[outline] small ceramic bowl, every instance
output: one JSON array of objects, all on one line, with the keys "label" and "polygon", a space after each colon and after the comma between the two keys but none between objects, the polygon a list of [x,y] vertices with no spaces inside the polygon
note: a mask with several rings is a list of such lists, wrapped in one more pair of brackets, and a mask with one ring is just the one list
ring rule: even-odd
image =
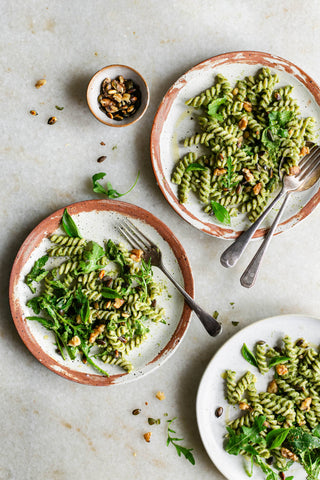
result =
[{"label": "small ceramic bowl", "polygon": [[[116,127],[122,127],[130,125],[136,122],[144,115],[149,103],[149,90],[145,80],[137,71],[130,67],[123,65],[111,65],[103,68],[96,73],[95,74],[90,81],[87,90],[87,102],[90,110],[97,120],[109,126]],[[102,82],[107,78],[112,80],[117,79],[120,75],[126,80],[132,80],[135,85],[140,89],[141,97],[140,105],[133,115],[123,118],[123,120],[115,120],[108,117],[106,113],[102,108],[98,100],[99,94],[100,96]]]}]

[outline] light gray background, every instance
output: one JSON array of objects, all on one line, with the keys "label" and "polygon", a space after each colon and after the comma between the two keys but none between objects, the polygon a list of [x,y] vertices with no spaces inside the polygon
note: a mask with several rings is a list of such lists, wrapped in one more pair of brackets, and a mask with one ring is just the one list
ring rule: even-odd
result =
[{"label": "light gray background", "polygon": [[[218,54],[238,50],[260,50],[284,57],[304,69],[316,82],[320,82],[319,42],[320,38],[320,5],[318,1],[186,0],[180,1],[146,1],[39,1],[1,2],[1,64],[1,178],[0,199],[1,209],[0,244],[1,248],[0,363],[0,427],[1,439],[0,480],[27,480],[106,479],[222,479],[203,448],[196,424],[195,401],[199,381],[207,363],[219,346],[240,328],[259,319],[283,313],[301,313],[319,316],[320,209],[294,228],[274,239],[256,287],[249,291],[240,286],[239,277],[258,244],[251,245],[245,258],[233,270],[224,270],[218,260],[227,243],[200,233],[181,219],[167,204],[156,184],[149,156],[149,138],[154,115],[163,95],[177,78],[196,63]],[[94,172],[103,171],[118,191],[125,191],[133,182],[139,169],[142,173],[138,185],[124,200],[144,207],[163,220],[175,233],[185,248],[193,269],[197,301],[210,312],[218,310],[224,326],[224,333],[217,339],[209,338],[197,318],[193,317],[187,336],[175,354],[164,365],[149,376],[124,386],[103,388],[78,385],[63,379],[46,369],[29,353],[16,332],[8,307],[8,281],[11,267],[18,248],[32,228],[53,211],[73,202],[96,197],[91,191],[90,180]],[[84,96],[90,76],[102,67],[114,63],[127,64],[139,70],[147,80],[151,95],[149,110],[140,122],[124,129],[112,129],[101,124],[89,113]],[[166,448],[166,425],[164,413],[170,418],[177,416],[176,429],[186,445],[194,448],[195,466],[178,457],[173,447]],[[162,424],[150,427],[147,423],[147,416],[161,418]],[[33,87],[39,78],[47,78],[47,84],[38,90]],[[50,127],[46,121],[52,114],[58,117],[58,123]],[[154,397],[158,390],[165,391],[166,399],[161,402]],[[144,442],[143,433],[152,430],[151,444]],[[142,413],[135,418],[130,412],[135,408],[142,408]],[[100,155],[108,155],[103,165],[95,162]],[[33,118],[29,113],[31,108],[40,114]],[[55,105],[64,106],[63,112],[56,111]],[[231,321],[239,321],[235,328]]]}]

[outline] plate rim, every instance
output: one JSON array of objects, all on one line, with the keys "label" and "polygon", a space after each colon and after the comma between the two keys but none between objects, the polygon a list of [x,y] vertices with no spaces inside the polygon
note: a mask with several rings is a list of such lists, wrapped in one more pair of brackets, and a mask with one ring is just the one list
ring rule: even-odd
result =
[{"label": "plate rim", "polygon": [[[182,74],[169,88],[163,98],[156,112],[152,127],[150,139],[150,151],[153,170],[159,187],[166,200],[179,216],[194,227],[205,233],[221,239],[232,240],[240,236],[243,231],[238,231],[216,224],[203,221],[198,218],[184,205],[179,203],[176,195],[173,191],[163,172],[160,151],[160,139],[166,118],[175,99],[180,91],[187,82],[186,77],[192,72],[200,70],[206,66],[212,64],[212,69],[221,65],[234,63],[249,64],[253,65],[258,64],[262,64],[270,67],[276,69],[275,64],[281,65],[283,70],[298,79],[311,94],[320,108],[320,88],[316,82],[301,68],[288,60],[270,53],[260,51],[248,50],[246,51],[234,51],[221,54],[206,59],[195,65]],[[295,214],[288,219],[280,223],[276,232],[274,235],[278,235],[287,229],[294,226],[308,216],[316,207],[320,201],[320,184],[318,189],[307,203]],[[253,237],[254,238],[261,238],[268,232],[269,228],[258,228]]]},{"label": "plate rim", "polygon": [[[28,256],[40,245],[41,241],[60,226],[61,218],[66,207],[71,215],[84,212],[99,211],[109,211],[135,218],[146,223],[156,230],[173,252],[183,278],[185,289],[192,298],[194,294],[194,284],[191,266],[187,257],[185,250],[180,242],[167,225],[149,211],[128,202],[106,199],[93,199],[72,203],[53,212],[36,225],[27,236],[20,247],[12,265],[9,282],[9,302],[12,319],[22,341],[34,357],[42,364],[50,370],[66,379],[82,384],[98,386],[103,386],[127,383],[145,376],[153,371],[165,362],[174,352],[185,335],[190,323],[192,311],[185,301],[179,322],[169,341],[164,347],[150,362],[146,363],[142,369],[153,363],[153,367],[139,375],[135,375],[134,371],[130,374],[126,372],[112,375],[108,377],[93,373],[80,372],[58,362],[42,349],[33,336],[23,313],[23,309],[15,295],[15,289],[18,283],[20,272]],[[120,377],[126,377],[126,381],[119,382]]]},{"label": "plate rim", "polygon": [[[213,458],[213,452],[209,452],[204,436],[203,432],[200,427],[200,423],[204,422],[199,420],[200,416],[199,412],[202,392],[204,389],[205,381],[212,364],[214,362],[215,358],[223,348],[224,348],[237,336],[244,333],[249,329],[254,327],[261,323],[265,323],[279,319],[279,324],[284,317],[289,318],[293,318],[292,317],[308,319],[319,321],[320,326],[320,317],[315,316],[301,313],[287,313],[264,318],[256,321],[244,327],[227,339],[225,343],[221,345],[211,358],[207,364],[204,370],[199,383],[196,398],[196,417],[199,434],[203,445],[208,456],[219,472],[228,478],[229,478],[230,472],[226,470],[215,462]],[[239,352],[240,355],[240,349]]]}]

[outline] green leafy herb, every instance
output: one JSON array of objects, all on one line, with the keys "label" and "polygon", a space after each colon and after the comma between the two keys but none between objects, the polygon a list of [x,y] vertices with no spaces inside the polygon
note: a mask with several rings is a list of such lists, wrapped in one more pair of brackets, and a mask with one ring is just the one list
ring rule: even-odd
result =
[{"label": "green leafy herb", "polygon": [[242,355],[247,362],[254,366],[258,368],[258,364],[255,356],[246,345],[245,343],[244,343],[241,350]]},{"label": "green leafy herb", "polygon": [[221,222],[225,224],[230,225],[231,221],[229,213],[226,208],[217,202],[212,200],[210,203],[211,205],[212,210],[217,219]]},{"label": "green leafy herb", "polygon": [[219,98],[212,101],[208,104],[208,110],[207,112],[209,116],[218,120],[219,121],[223,121],[223,115],[218,113],[218,111],[221,105],[225,104],[227,102],[227,98],[225,97],[221,97],[223,98]]},{"label": "green leafy herb", "polygon": [[48,260],[48,255],[44,255],[35,262],[34,265],[31,270],[26,276],[25,278],[25,282],[33,293],[35,293],[36,289],[35,288],[32,284],[34,282],[40,282],[48,273],[48,271],[47,271],[43,268],[46,263]]},{"label": "green leafy herb", "polygon": [[[266,429],[264,423],[267,417],[261,415],[256,417],[252,426],[250,427],[242,426],[240,433],[236,433],[232,428],[228,427],[227,428],[229,435],[228,441],[226,445],[225,450],[230,454],[234,455],[238,455],[242,449],[247,450],[249,443],[249,441],[255,443],[265,443],[265,439],[260,435],[260,432]],[[254,453],[257,454],[257,452]]]},{"label": "green leafy herb", "polygon": [[232,164],[232,158],[229,156],[227,159],[227,173],[225,177],[223,178],[221,182],[223,186],[229,190],[233,188],[238,185],[239,182],[234,182],[235,177],[236,179],[236,175],[234,172],[234,167]]},{"label": "green leafy herb", "polygon": [[214,319],[217,319],[219,316],[219,312],[216,310],[215,310],[212,316],[213,316]]},{"label": "green leafy herb", "polygon": [[300,428],[292,428],[287,436],[286,443],[287,447],[299,456],[300,462],[303,466],[308,476],[307,480],[318,480],[320,472],[320,423],[310,434]]},{"label": "green leafy herb", "polygon": [[79,267],[77,270],[77,274],[82,274],[89,273],[96,270],[101,268],[99,261],[104,255],[104,251],[102,247],[93,241],[89,241],[82,255],[83,260],[79,261]]},{"label": "green leafy herb", "polygon": [[288,137],[288,131],[284,128],[291,119],[293,117],[293,113],[289,111],[285,111],[281,112],[275,111],[277,112],[270,112],[268,116],[269,126],[264,129],[261,136],[261,140],[262,144],[266,147],[270,155],[273,156],[279,148],[281,142],[281,138],[285,138]]},{"label": "green leafy herb", "polygon": [[160,424],[161,422],[162,421],[158,418],[159,419],[155,419],[151,417],[148,418],[148,423],[149,425]]},{"label": "green leafy herb", "polygon": [[286,356],[277,356],[279,357],[274,357],[270,360],[269,365],[270,368],[276,366],[276,365],[284,363],[290,360],[290,358]]},{"label": "green leafy herb", "polygon": [[68,236],[73,237],[78,237],[82,238],[74,221],[68,212],[65,208],[62,218],[62,224],[63,228]]},{"label": "green leafy herb", "polygon": [[55,108],[60,111],[61,111],[65,108],[63,107],[61,107],[57,105],[56,104]]},{"label": "green leafy herb", "polygon": [[118,298],[122,298],[123,295],[119,292],[110,288],[106,287],[104,287],[101,289],[101,293],[104,298],[113,299]]},{"label": "green leafy herb", "polygon": [[192,163],[187,166],[185,171],[187,172],[190,171],[201,171],[206,169],[206,167],[197,162],[193,162],[195,163]]},{"label": "green leafy herb", "polygon": [[114,261],[120,268],[121,273],[122,273],[124,268],[125,262],[123,254],[110,238],[106,244],[106,254],[110,260]]},{"label": "green leafy herb", "polygon": [[272,449],[280,447],[283,443],[287,437],[288,433],[290,432],[290,428],[280,428],[278,429],[272,430],[267,434],[266,439],[267,445],[269,449]]},{"label": "green leafy herb", "polygon": [[232,321],[232,325],[235,326],[236,326],[240,323],[237,321]]},{"label": "green leafy herb", "polygon": [[179,456],[184,455],[187,460],[193,465],[195,465],[195,460],[192,453],[191,453],[193,449],[189,449],[178,444],[177,442],[181,441],[184,439],[182,438],[173,437],[172,438],[171,433],[176,434],[176,432],[171,428],[170,427],[173,422],[177,417],[172,418],[174,419],[168,420],[167,419],[168,425],[168,430],[167,445],[168,447],[170,443],[171,444],[175,447],[177,452]]},{"label": "green leafy herb", "polygon": [[107,182],[106,188],[105,188],[97,181],[105,177],[106,173],[102,172],[95,174],[92,178],[93,186],[93,190],[95,193],[102,194],[106,195],[108,199],[109,198],[113,199],[121,197],[127,194],[134,188],[137,183],[140,174],[140,170],[137,175],[136,179],[134,183],[128,191],[122,194],[116,191],[112,186],[110,182]]}]

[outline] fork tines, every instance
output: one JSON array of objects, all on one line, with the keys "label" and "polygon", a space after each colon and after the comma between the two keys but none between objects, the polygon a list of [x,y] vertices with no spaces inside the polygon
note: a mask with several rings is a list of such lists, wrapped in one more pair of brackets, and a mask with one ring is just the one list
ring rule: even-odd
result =
[{"label": "fork tines", "polygon": [[146,250],[154,245],[153,244],[129,219],[125,219],[122,224],[118,227],[120,232],[127,240],[131,244],[133,248],[139,247],[139,249]]},{"label": "fork tines", "polygon": [[320,154],[320,148],[318,145],[314,145],[310,150],[310,151],[303,159],[300,163],[299,166],[301,169],[297,176],[299,180],[302,180],[311,175],[316,168],[317,168],[319,164]]}]

